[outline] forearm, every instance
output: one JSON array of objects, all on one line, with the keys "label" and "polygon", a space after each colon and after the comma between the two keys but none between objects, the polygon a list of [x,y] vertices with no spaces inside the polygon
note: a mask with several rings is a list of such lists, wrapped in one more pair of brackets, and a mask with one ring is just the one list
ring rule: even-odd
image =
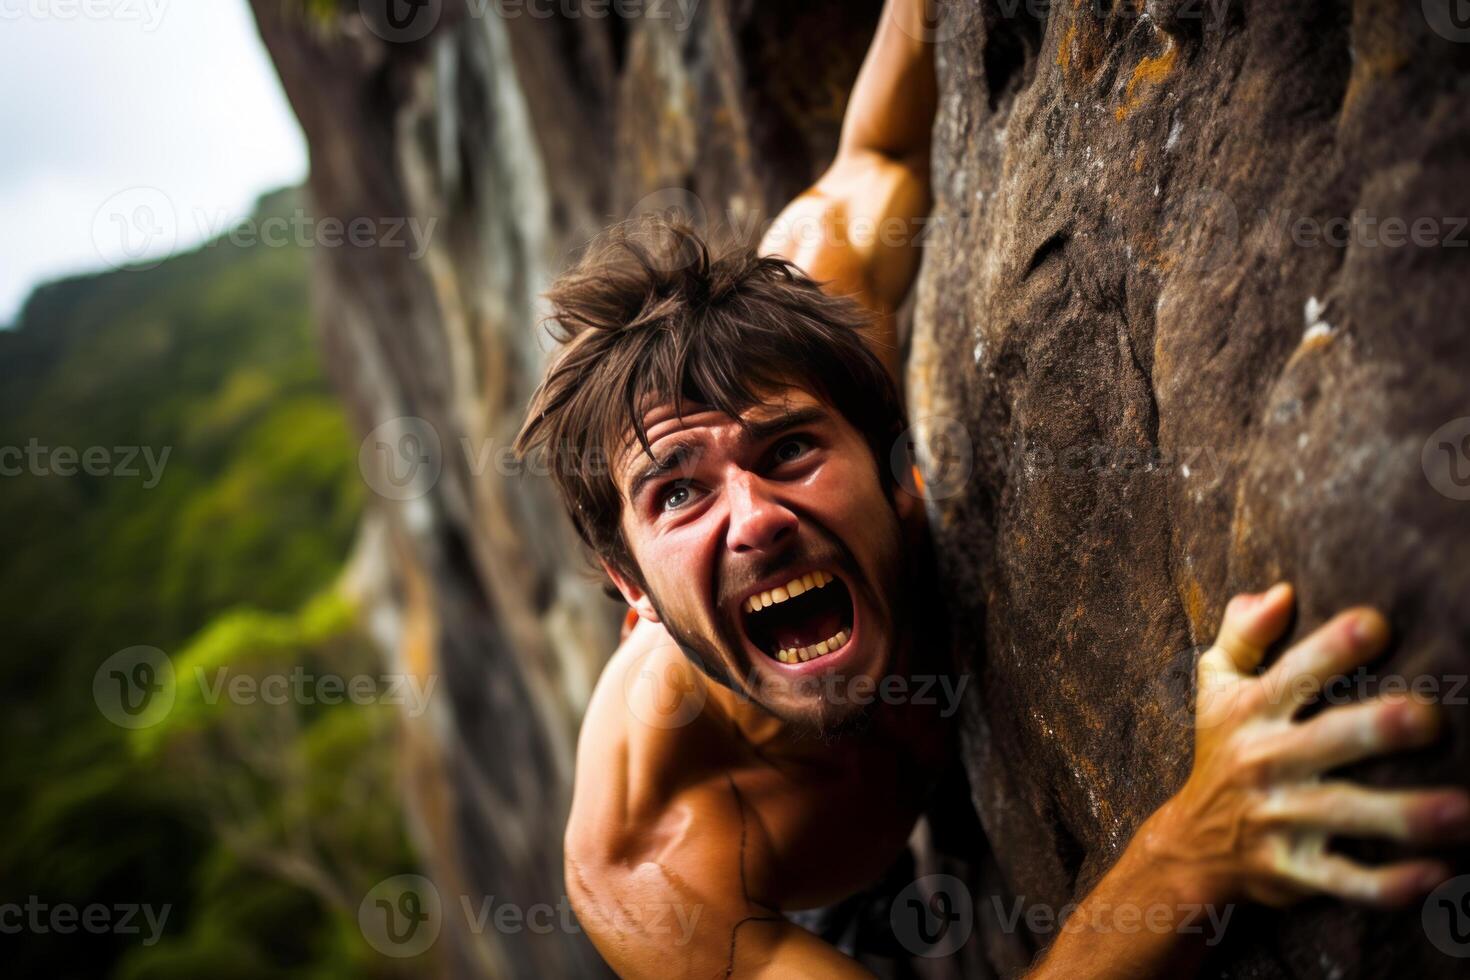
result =
[{"label": "forearm", "polygon": [[840,137],[838,157],[869,152],[923,169],[927,166],[937,95],[932,42],[926,40],[926,0],[889,0],[853,88]]},{"label": "forearm", "polygon": [[1057,938],[1027,976],[1035,980],[1049,980],[1085,976],[1099,980],[1135,980],[1148,977],[1176,977],[1192,975],[1209,946],[1218,942],[1235,908],[1207,893],[1185,870],[1150,847],[1151,825],[1146,823],[1115,865],[1058,928]]}]

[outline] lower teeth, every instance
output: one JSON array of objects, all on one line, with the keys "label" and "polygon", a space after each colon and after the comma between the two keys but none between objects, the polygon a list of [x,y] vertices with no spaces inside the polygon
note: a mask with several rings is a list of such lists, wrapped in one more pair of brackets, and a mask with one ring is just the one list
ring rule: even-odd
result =
[{"label": "lower teeth", "polygon": [[790,664],[802,663],[815,659],[842,648],[851,636],[848,630],[843,629],[833,636],[826,640],[814,645],[801,648],[784,649],[777,652],[776,659],[780,662]]}]

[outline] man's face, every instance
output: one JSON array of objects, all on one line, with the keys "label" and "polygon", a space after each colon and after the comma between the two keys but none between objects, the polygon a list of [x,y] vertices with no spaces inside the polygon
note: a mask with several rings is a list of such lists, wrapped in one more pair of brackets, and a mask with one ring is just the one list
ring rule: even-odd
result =
[{"label": "man's face", "polygon": [[621,528],[644,583],[613,574],[621,590],[645,618],[656,619],[713,674],[785,720],[820,731],[831,728],[861,709],[859,694],[872,695],[900,640],[906,605],[898,591],[904,550],[899,519],[864,437],[827,404],[798,388],[786,388],[744,415],[751,432],[720,412],[687,405],[681,418],[666,404],[644,415],[652,457],[635,440],[617,460],[613,475],[624,498]]}]

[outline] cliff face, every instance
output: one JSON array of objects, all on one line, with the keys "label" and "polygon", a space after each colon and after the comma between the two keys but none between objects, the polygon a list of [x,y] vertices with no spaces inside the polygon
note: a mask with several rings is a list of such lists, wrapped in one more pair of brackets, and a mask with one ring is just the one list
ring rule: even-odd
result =
[{"label": "cliff face", "polygon": [[[915,304],[908,399],[928,451],[960,449],[961,480],[931,473],[931,511],[956,623],[981,684],[971,686],[965,749],[977,806],[1011,891],[1059,907],[1107,866],[1140,820],[1182,780],[1189,761],[1191,667],[1231,592],[1291,577],[1302,593],[1298,635],[1344,604],[1372,600],[1391,612],[1401,640],[1388,666],[1405,674],[1466,672],[1468,502],[1431,433],[1465,413],[1467,251],[1452,215],[1470,214],[1465,70],[1470,53],[1409,3],[1246,0],[1041,4],[998,0],[946,4],[936,25],[942,94],[934,157],[936,211]],[[845,99],[881,6],[879,2],[645,4],[634,20],[592,14],[597,5],[512,5],[450,0],[404,5],[252,0],[259,25],[312,147],[311,190],[319,216],[434,222],[422,260],[393,247],[321,249],[316,299],[331,368],[364,440],[363,467],[388,530],[373,622],[404,668],[440,677],[435,711],[408,724],[411,803],[446,906],[492,894],[522,904],[561,901],[560,838],[578,718],[616,627],[543,480],[527,479],[504,456],[545,355],[534,329],[539,293],[594,230],[640,209],[697,202],[744,227],[769,218],[831,158]],[[1228,975],[1376,975],[1391,960],[1447,974],[1449,962],[1422,941],[1414,913],[1376,918],[1316,905],[1233,932],[1216,965]],[[561,975],[595,969],[595,953],[575,937],[474,932],[445,917],[455,971]],[[1470,729],[1462,706],[1441,749],[1363,773],[1378,780],[1463,780]],[[1434,245],[1389,245],[1386,226],[1327,241],[1356,210],[1376,220],[1435,218]]]},{"label": "cliff face", "polygon": [[[1057,3],[1041,18],[1004,3],[950,5],[940,48],[943,101],[935,138],[936,215],[919,290],[909,381],[910,409],[922,432],[972,441],[974,474],[959,493],[932,501],[931,514],[961,636],[973,636],[978,696],[969,703],[967,758],[978,809],[1010,884],[1031,901],[1062,903],[1106,869],[1139,822],[1185,779],[1191,756],[1188,701],[1194,657],[1210,643],[1229,595],[1289,578],[1299,586],[1298,637],[1346,605],[1369,601],[1391,615],[1398,643],[1374,674],[1427,678],[1449,700],[1450,735],[1438,749],[1352,773],[1381,783],[1465,782],[1470,730],[1463,696],[1467,657],[1470,513],[1464,481],[1467,391],[1470,254],[1462,215],[1470,214],[1470,115],[1465,112],[1470,45],[1418,2]],[[1233,976],[1449,975],[1455,962],[1425,942],[1417,908],[1388,917],[1314,904],[1291,913],[1238,920],[1214,966]],[[933,465],[963,466],[953,451]]]}]

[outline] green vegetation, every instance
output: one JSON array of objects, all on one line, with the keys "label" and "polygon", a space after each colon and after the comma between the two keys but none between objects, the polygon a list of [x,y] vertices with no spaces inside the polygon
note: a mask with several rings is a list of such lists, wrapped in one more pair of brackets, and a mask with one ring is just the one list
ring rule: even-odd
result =
[{"label": "green vegetation", "polygon": [[[53,283],[35,291],[14,330],[0,333],[0,610],[7,628],[0,778],[0,902],[170,906],[161,940],[146,946],[148,927],[133,935],[43,932],[4,937],[11,975],[156,977],[359,976],[387,969],[356,933],[356,899],[378,878],[414,868],[396,801],[394,707],[312,699],[242,704],[208,694],[200,679],[301,672],[348,677],[381,672],[347,601],[334,587],[352,542],[364,496],[345,419],[323,380],[309,313],[306,252],[300,248],[239,247],[221,240],[147,270],[126,270]],[[157,726],[130,731],[108,721],[93,698],[93,676],[112,653],[141,644],[166,651],[178,677],[175,707]],[[300,204],[292,191],[262,200],[261,214],[289,214]]]}]

